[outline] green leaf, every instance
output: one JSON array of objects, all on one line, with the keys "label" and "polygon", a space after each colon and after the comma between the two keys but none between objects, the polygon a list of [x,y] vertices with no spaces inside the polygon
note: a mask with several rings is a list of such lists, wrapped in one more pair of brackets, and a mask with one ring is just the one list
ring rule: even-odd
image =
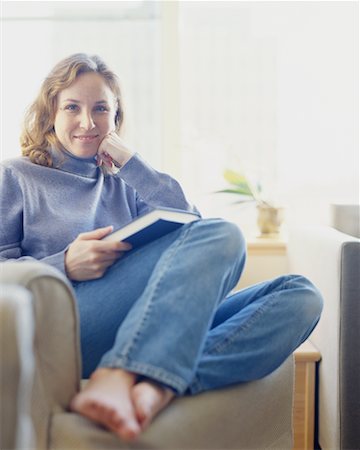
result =
[{"label": "green leaf", "polygon": [[227,168],[224,172],[224,176],[225,180],[229,182],[230,184],[241,185],[248,185],[248,182],[245,176],[232,170],[228,169]]},{"label": "green leaf", "polygon": [[232,170],[228,169],[227,168],[224,172],[224,177],[226,181],[228,181],[231,185],[236,186],[237,193],[242,195],[253,196],[254,196],[253,192],[249,183],[245,176]]},{"label": "green leaf", "polygon": [[247,189],[243,189],[239,187],[237,188],[230,189],[232,188],[216,191],[216,193],[227,193],[232,194],[243,195],[249,197],[253,197],[253,194]]},{"label": "green leaf", "polygon": [[248,199],[238,200],[233,203],[236,204],[240,204],[238,203],[242,204],[247,203],[252,203],[256,202],[255,198],[251,198],[253,199]]}]

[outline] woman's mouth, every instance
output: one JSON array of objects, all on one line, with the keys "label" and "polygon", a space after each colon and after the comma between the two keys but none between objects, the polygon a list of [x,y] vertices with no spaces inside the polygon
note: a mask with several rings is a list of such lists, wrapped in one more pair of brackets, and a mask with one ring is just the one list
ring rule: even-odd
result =
[{"label": "woman's mouth", "polygon": [[77,136],[74,136],[74,138],[78,139],[83,142],[90,142],[95,140],[99,135],[81,135]]}]

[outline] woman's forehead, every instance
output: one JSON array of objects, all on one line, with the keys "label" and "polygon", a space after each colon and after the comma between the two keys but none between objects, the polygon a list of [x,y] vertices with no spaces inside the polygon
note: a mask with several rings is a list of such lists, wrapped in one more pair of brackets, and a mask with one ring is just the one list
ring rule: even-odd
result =
[{"label": "woman's forehead", "polygon": [[79,75],[71,85],[59,92],[58,97],[59,101],[73,100],[84,101],[89,100],[98,102],[99,101],[105,101],[107,102],[114,101],[115,97],[113,93],[103,77],[97,73],[91,72]]}]

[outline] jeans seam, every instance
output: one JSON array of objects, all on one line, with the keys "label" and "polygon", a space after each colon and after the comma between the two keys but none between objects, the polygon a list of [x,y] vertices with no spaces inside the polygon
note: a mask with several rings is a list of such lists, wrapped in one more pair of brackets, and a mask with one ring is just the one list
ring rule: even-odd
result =
[{"label": "jeans seam", "polygon": [[195,378],[191,383],[188,388],[188,392],[192,395],[196,394],[197,393],[202,391],[202,386],[199,378],[197,377],[195,377]]},{"label": "jeans seam", "polygon": [[227,346],[232,345],[233,341],[237,338],[239,334],[249,329],[260,316],[268,309],[273,306],[277,299],[277,294],[282,291],[286,289],[289,283],[290,285],[291,279],[287,279],[281,284],[276,291],[271,293],[267,303],[261,307],[256,310],[241,327],[237,329],[229,336],[224,337],[222,341],[217,343],[211,348],[205,352],[210,355],[219,353],[225,350]]},{"label": "jeans seam", "polygon": [[[270,296],[269,301],[262,307],[256,310],[249,318],[244,325],[232,333],[230,338],[226,337],[220,342],[215,345],[209,350],[206,351],[206,354],[213,355],[218,353],[224,350],[227,346],[232,344],[233,340],[236,339],[239,334],[250,327],[258,318],[265,310],[274,305],[278,293],[288,288],[294,278],[290,275],[278,288],[276,291],[271,293]],[[201,380],[196,374],[188,387],[188,390],[191,395],[194,395],[198,393],[203,391]]]},{"label": "jeans seam", "polygon": [[[172,245],[169,250],[166,260],[162,264],[163,268],[153,286],[151,286],[152,290],[151,294],[147,300],[143,313],[138,326],[134,333],[133,339],[129,343],[120,356],[121,357],[128,358],[128,356],[132,351],[134,347],[138,341],[139,336],[141,335],[141,330],[145,323],[149,315],[152,305],[160,284],[166,271],[168,270],[171,265],[170,261],[173,260],[173,257],[180,245],[182,245],[190,230],[192,223],[190,226],[183,231],[175,242],[176,245]],[[169,260],[169,264],[165,263]]]}]

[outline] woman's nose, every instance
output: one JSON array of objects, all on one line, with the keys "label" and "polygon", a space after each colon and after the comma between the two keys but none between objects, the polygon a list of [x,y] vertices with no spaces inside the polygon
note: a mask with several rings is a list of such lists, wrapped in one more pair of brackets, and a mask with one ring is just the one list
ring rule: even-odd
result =
[{"label": "woman's nose", "polygon": [[80,118],[80,127],[86,130],[94,129],[95,125],[91,114],[87,112],[83,112]]}]

